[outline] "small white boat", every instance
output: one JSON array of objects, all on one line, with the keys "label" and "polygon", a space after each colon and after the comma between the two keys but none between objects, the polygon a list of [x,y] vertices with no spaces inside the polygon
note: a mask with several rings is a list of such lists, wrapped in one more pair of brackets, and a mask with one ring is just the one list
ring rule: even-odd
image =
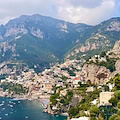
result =
[{"label": "small white boat", "polygon": [[13,107],[13,105],[8,105],[11,107]]},{"label": "small white boat", "polygon": [[8,114],[6,114],[4,115],[8,116]]},{"label": "small white boat", "polygon": [[4,103],[0,104],[0,106],[1,106],[5,105],[3,104]]},{"label": "small white boat", "polygon": [[28,119],[28,116],[24,117],[27,119]]}]

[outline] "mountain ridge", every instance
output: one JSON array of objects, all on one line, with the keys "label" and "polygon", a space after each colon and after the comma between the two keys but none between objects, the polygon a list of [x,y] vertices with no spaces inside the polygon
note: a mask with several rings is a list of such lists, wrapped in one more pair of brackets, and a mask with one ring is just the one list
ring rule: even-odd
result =
[{"label": "mountain ridge", "polygon": [[[119,31],[120,31],[119,26],[120,18],[113,18],[109,20],[102,22],[96,26],[92,26],[81,23],[76,24],[52,18],[53,17],[48,17],[42,16],[38,14],[35,14],[31,16],[29,15],[23,15],[18,18],[10,20],[6,25],[1,25],[0,28],[0,58],[2,63],[7,57],[8,62],[10,60],[22,61],[26,63],[27,65],[30,61],[31,66],[33,67],[34,65],[38,67],[38,69],[42,70],[47,66],[48,68],[49,64],[56,63],[56,62],[62,60],[64,57],[69,55],[70,56],[66,58],[70,58],[72,55],[74,59],[75,58],[84,54],[88,55],[88,53],[93,53],[92,50],[95,51],[94,54],[101,51],[102,50],[106,50],[110,49],[113,44],[120,38]],[[111,24],[112,21],[115,24]],[[29,59],[32,58],[31,60]]]}]

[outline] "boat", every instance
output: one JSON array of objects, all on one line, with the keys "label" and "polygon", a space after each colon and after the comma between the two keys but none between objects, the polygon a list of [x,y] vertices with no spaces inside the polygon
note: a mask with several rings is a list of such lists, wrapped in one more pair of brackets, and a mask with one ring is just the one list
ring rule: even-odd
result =
[{"label": "boat", "polygon": [[13,105],[8,105],[11,107],[13,107]]},{"label": "boat", "polygon": [[4,103],[0,104],[0,106],[1,106],[5,105],[3,104]]},{"label": "boat", "polygon": [[28,119],[28,116],[26,116],[25,119]]}]

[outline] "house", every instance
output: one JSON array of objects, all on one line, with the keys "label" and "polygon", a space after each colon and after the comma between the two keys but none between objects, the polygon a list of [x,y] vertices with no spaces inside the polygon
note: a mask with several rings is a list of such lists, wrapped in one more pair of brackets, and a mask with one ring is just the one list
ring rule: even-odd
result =
[{"label": "house", "polygon": [[67,90],[65,89],[60,91],[60,96],[66,96],[67,92]]},{"label": "house", "polygon": [[85,117],[73,118],[70,120],[90,120],[89,117],[87,117],[83,116]]},{"label": "house", "polygon": [[95,90],[94,87],[88,87],[86,91],[88,93],[89,92],[93,92]]},{"label": "house", "polygon": [[52,92],[53,86],[52,88],[52,83],[45,83],[45,91],[49,92],[50,94]]},{"label": "house", "polygon": [[97,105],[98,101],[98,99],[93,99],[95,100],[91,101],[91,104],[96,105]]},{"label": "house", "polygon": [[73,81],[73,85],[78,85],[78,84],[81,80],[81,78],[77,78],[77,76]]},{"label": "house", "polygon": [[114,92],[101,92],[100,95],[100,105],[110,105],[109,100],[114,96]]}]

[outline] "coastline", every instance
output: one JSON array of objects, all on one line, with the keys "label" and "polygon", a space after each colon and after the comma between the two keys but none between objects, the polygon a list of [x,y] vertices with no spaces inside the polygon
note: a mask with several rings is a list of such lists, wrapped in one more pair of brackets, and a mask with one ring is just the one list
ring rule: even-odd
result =
[{"label": "coastline", "polygon": [[50,101],[51,100],[44,98],[46,99],[41,98],[43,99],[38,99],[43,107],[45,109],[46,109]]},{"label": "coastline", "polygon": [[1,92],[3,93],[0,93],[0,97],[4,97],[9,98],[14,101],[25,100],[31,101],[36,100],[40,102],[42,107],[43,107],[43,111],[41,111],[52,115],[58,115],[56,114],[68,117],[68,113],[63,113],[57,114],[59,113],[54,113],[51,109],[49,103],[50,103],[50,99],[45,97],[44,99],[43,97],[38,99],[34,99],[34,98],[27,95],[21,95],[15,94],[13,95],[9,94],[5,94],[5,92]]}]

